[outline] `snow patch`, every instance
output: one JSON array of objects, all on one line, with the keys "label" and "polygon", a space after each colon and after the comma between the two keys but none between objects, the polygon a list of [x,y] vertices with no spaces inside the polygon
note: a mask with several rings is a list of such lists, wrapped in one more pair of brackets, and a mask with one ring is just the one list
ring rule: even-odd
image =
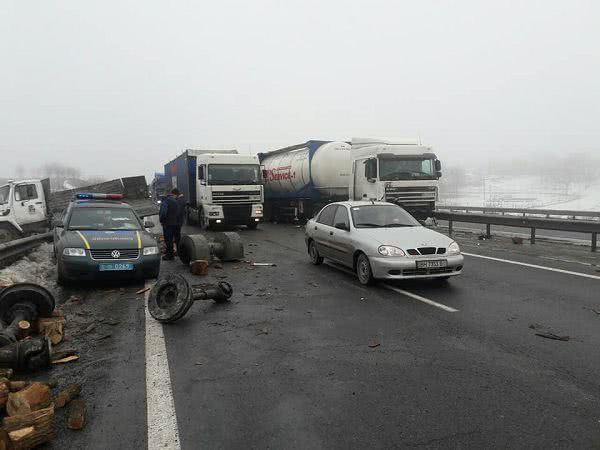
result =
[{"label": "snow patch", "polygon": [[43,243],[38,247],[27,255],[16,262],[0,271],[0,284],[8,284],[26,282],[35,283],[48,288],[55,288],[56,271],[55,264],[53,260],[53,246],[48,243]]}]

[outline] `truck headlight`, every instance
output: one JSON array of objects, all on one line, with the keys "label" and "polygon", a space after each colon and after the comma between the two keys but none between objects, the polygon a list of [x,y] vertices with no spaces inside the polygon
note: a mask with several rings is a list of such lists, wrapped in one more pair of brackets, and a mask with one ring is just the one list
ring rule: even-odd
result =
[{"label": "truck headlight", "polygon": [[153,246],[151,247],[147,247],[143,248],[143,255],[146,256],[151,255],[155,255],[159,253],[159,250],[157,246]]},{"label": "truck headlight", "polygon": [[405,256],[405,254],[403,250],[397,247],[393,246],[385,245],[383,245],[378,248],[378,252],[383,256]]},{"label": "truck headlight", "polygon": [[63,251],[63,255],[66,256],[81,257],[86,256],[86,254],[85,249],[81,248],[65,248]]},{"label": "truck headlight", "polygon": [[452,242],[447,248],[447,254],[450,255],[459,255],[460,253],[460,249],[459,245],[455,242]]}]

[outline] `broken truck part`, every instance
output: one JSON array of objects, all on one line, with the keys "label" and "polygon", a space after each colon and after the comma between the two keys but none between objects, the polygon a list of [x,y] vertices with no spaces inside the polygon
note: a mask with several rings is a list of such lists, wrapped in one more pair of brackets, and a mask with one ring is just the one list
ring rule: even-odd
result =
[{"label": "broken truck part", "polygon": [[39,285],[28,283],[17,283],[0,291],[0,318],[7,326],[0,331],[0,346],[6,345],[16,342],[19,337],[19,333],[24,327],[24,322],[29,324],[33,321],[43,317],[50,317],[55,307],[55,300],[52,294],[46,289]]},{"label": "broken truck part", "polygon": [[17,371],[33,371],[42,369],[50,366],[51,358],[50,341],[45,338],[34,338],[16,342],[0,348],[0,367],[5,368],[11,368]]},{"label": "broken truck part", "polygon": [[190,308],[194,301],[201,300],[213,300],[218,303],[227,301],[231,297],[233,290],[230,284],[226,282],[220,282],[216,285],[190,285],[185,278],[180,275],[174,274],[170,274],[160,278],[151,290],[149,294],[147,307],[153,318],[162,323],[172,323],[182,318]]},{"label": "broken truck part", "polygon": [[199,234],[182,236],[178,247],[178,255],[180,259],[184,264],[188,264],[193,261],[200,260],[210,261],[216,257],[222,261],[235,261],[243,259],[244,255],[243,243],[239,234],[234,232],[222,232],[213,234],[210,241],[205,235]]}]

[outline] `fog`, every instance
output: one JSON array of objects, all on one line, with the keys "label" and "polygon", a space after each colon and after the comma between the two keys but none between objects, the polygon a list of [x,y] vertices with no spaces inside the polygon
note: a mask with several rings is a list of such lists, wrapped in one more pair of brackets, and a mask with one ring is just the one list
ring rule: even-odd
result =
[{"label": "fog", "polygon": [[432,146],[445,164],[471,166],[522,158],[536,160],[573,153],[588,154],[600,150],[600,58],[600,5],[595,1],[419,2],[375,1],[230,1],[212,2],[118,1],[3,1],[0,7],[0,51],[3,59],[0,74],[0,176],[12,176],[18,168],[60,162],[79,169],[84,176],[112,177],[152,173],[186,147],[236,147],[245,153],[264,151],[313,139],[349,139],[354,136],[418,137]]}]

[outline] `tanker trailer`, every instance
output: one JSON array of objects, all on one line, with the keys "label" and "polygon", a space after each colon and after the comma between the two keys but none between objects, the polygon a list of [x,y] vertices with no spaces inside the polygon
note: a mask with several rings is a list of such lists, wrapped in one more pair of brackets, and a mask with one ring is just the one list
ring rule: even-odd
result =
[{"label": "tanker trailer", "polygon": [[345,142],[311,140],[304,143],[257,155],[263,167],[263,177],[265,197],[265,219],[273,221],[304,221],[310,218],[326,204],[335,201],[348,200],[349,185],[351,178],[351,145]]}]

